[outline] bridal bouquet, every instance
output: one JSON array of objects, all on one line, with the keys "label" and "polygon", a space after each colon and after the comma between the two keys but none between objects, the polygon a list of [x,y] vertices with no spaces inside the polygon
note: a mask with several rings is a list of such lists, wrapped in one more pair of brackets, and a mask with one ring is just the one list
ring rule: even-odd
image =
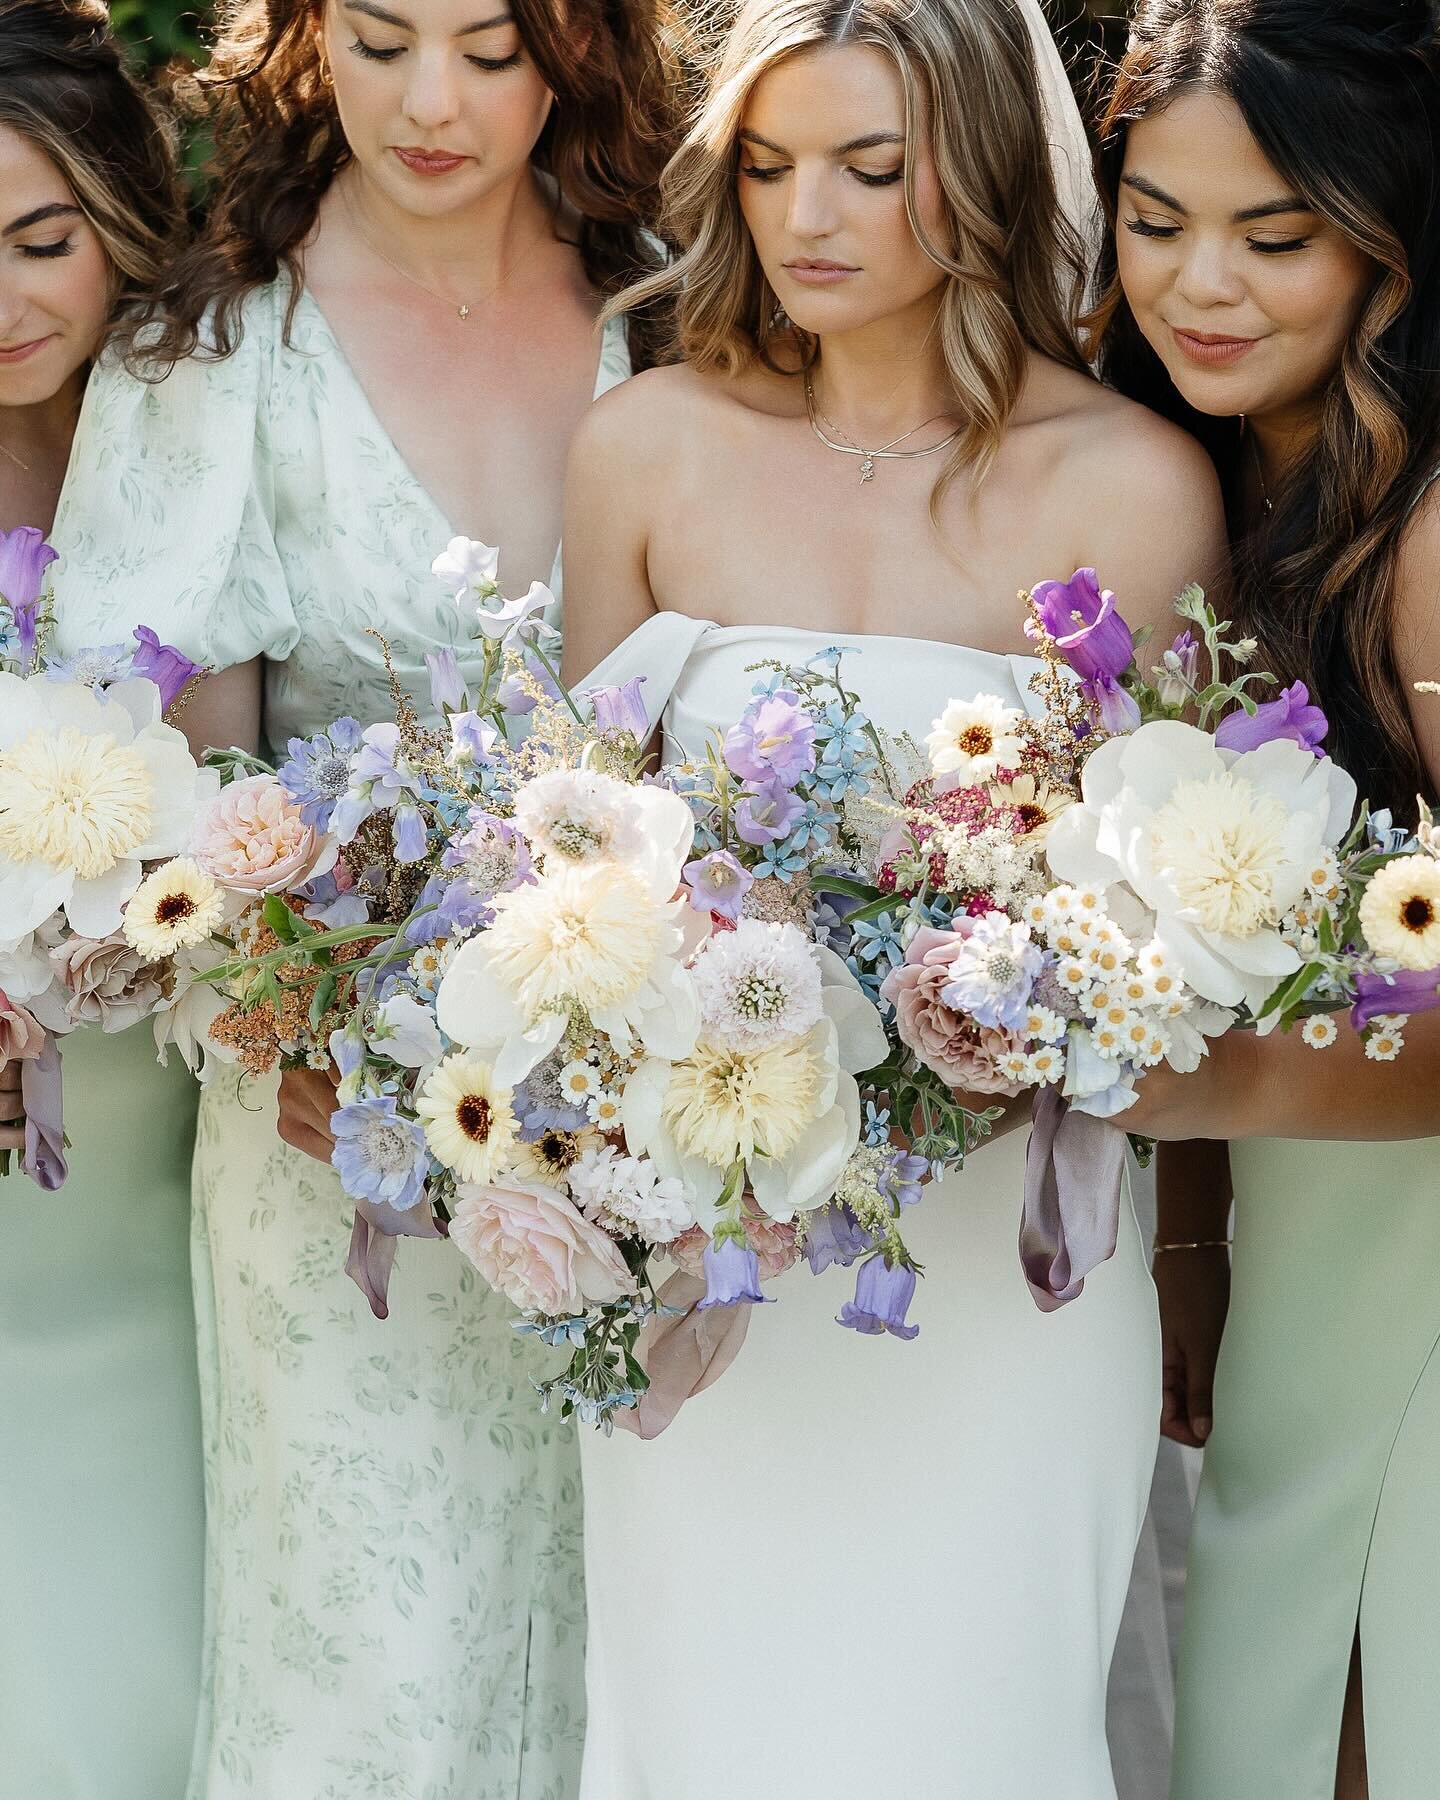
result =
[{"label": "bridal bouquet", "polygon": [[128,644],[107,645],[62,659],[46,653],[54,615],[45,575],[56,554],[33,527],[0,534],[0,1063],[19,1060],[28,1138],[21,1165],[43,1188],[56,1189],[66,1178],[58,1038],[86,1023],[114,1032],[152,1015],[166,1021],[166,1033],[183,1029],[174,1012],[189,983],[188,951],[221,922],[219,902],[197,900],[188,923],[162,955],[156,952],[143,921],[156,922],[152,889],[156,865],[188,843],[193,819],[218,785],[218,777],[197,767],[182,734],[166,718],[198,671],[143,626]]}]

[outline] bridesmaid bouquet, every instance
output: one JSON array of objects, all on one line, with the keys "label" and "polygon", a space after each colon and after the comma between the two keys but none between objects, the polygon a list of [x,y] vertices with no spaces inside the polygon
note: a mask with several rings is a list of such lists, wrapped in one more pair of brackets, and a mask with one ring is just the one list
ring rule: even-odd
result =
[{"label": "bridesmaid bouquet", "polygon": [[154,1016],[163,1035],[181,1029],[174,1012],[189,983],[189,954],[222,920],[220,901],[196,898],[186,927],[162,953],[143,929],[158,862],[186,845],[195,815],[219,782],[197,766],[180,731],[168,721],[198,670],[141,626],[130,643],[103,646],[62,659],[47,653],[54,612],[45,577],[56,554],[33,527],[0,534],[0,1063],[19,1061],[28,1136],[21,1166],[40,1186],[54,1190],[66,1179],[59,1038],[85,1023],[113,1032]]}]

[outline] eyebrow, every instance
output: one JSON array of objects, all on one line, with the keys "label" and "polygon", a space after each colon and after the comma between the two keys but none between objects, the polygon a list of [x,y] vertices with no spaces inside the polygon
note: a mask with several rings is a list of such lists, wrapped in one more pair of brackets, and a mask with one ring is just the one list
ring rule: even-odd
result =
[{"label": "eyebrow", "polygon": [[[852,139],[833,148],[831,155],[840,156],[871,148],[889,145],[903,145],[905,141],[903,134],[892,132],[880,131]],[[740,131],[739,136],[742,140],[759,145],[777,154],[786,156],[790,154],[786,149],[758,133],[748,129]]]},{"label": "eyebrow", "polygon": [[[1247,223],[1274,216],[1309,212],[1313,210],[1302,197],[1289,194],[1233,214],[1233,223]],[[1141,193],[1183,216],[1189,217],[1188,209],[1157,185],[1140,175],[1123,175],[1121,184]]]},{"label": "eyebrow", "polygon": [[0,236],[8,237],[44,222],[61,217],[81,216],[79,207],[71,203],[54,202],[42,206],[15,219],[0,232]]},{"label": "eyebrow", "polygon": [[[344,10],[365,15],[385,24],[414,33],[415,27],[412,22],[399,15],[390,12],[368,0],[344,0]],[[512,13],[506,11],[491,17],[474,22],[458,30],[453,36],[458,39],[480,32],[491,30],[514,22]]]}]

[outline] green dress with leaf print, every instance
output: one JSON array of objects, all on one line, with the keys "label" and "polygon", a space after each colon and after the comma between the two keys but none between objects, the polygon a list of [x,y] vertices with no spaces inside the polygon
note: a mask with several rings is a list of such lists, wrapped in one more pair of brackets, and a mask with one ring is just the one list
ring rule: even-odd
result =
[{"label": "green dress with leaf print", "polygon": [[[223,1075],[204,1092],[195,1165],[193,1264],[204,1414],[208,1521],[205,1688],[189,1800],[570,1800],[576,1791],[583,1724],[583,1609],[578,1458],[572,1428],[540,1414],[532,1382],[544,1353],[512,1330],[513,1313],[445,1242],[402,1241],[384,1324],[343,1273],[351,1210],[332,1171],[283,1145],[275,1133],[274,1082]],[[221,668],[265,657],[265,734],[273,745],[318,732],[343,713],[369,723],[394,716],[380,645],[366,628],[384,631],[400,678],[417,697],[428,693],[424,653],[446,647],[473,658],[464,618],[429,569],[454,530],[399,456],[312,297],[302,292],[286,342],[286,278],[249,298],[240,349],[224,361],[190,360],[154,386],[106,366],[93,379],[55,532],[62,620],[70,641],[113,639],[143,620],[196,660]],[[600,350],[596,393],[629,373],[623,334],[612,326]],[[470,536],[488,535],[484,516],[458,522]]]}]

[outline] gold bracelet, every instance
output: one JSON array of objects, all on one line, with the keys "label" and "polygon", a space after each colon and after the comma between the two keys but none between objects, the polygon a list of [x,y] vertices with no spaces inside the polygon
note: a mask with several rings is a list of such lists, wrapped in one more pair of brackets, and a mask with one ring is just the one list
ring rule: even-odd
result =
[{"label": "gold bracelet", "polygon": [[1162,1243],[1157,1240],[1152,1245],[1152,1255],[1175,1251],[1187,1251],[1210,1248],[1231,1247],[1234,1239],[1224,1238],[1225,1239]]}]

